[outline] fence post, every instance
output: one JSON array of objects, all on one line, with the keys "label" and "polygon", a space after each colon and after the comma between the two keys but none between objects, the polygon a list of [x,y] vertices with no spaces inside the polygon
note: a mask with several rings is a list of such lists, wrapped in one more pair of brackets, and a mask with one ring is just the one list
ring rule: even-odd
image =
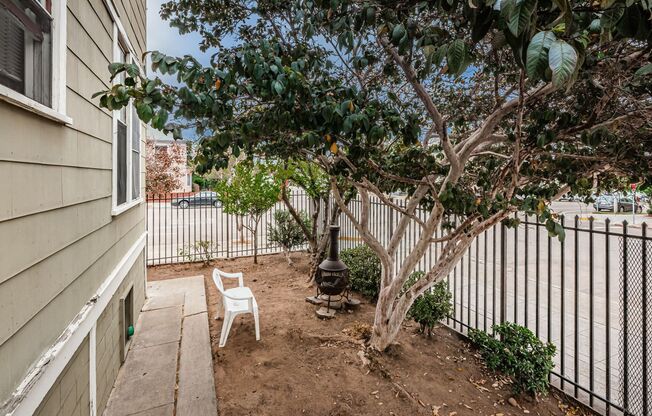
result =
[{"label": "fence post", "polygon": [[642,342],[643,348],[643,380],[642,384],[643,388],[643,414],[648,414],[649,407],[648,398],[648,339],[647,335],[648,327],[647,317],[648,305],[647,306],[648,299],[647,292],[648,288],[647,283],[647,247],[646,243],[647,233],[647,223],[644,222],[641,227],[642,245],[642,292],[642,306],[643,308],[642,315],[643,320],[642,325],[642,334],[643,338]]},{"label": "fence post", "polygon": [[[394,222],[393,217],[394,219],[393,210],[388,208],[387,213],[388,211],[389,223],[389,228],[388,241],[391,241],[394,231]],[[393,204],[395,200],[391,197],[390,196],[390,200]]]},{"label": "fence post", "polygon": [[500,300],[501,304],[500,309],[500,324],[504,323],[507,315],[506,286],[507,280],[506,257],[507,248],[506,233],[506,225],[501,222],[501,235],[500,258],[500,275],[501,285]]},{"label": "fence post", "polygon": [[622,222],[623,233],[622,231],[622,242],[623,246],[622,253],[622,273],[621,278],[622,290],[621,294],[622,310],[622,323],[621,338],[622,336],[623,372],[621,382],[622,389],[621,393],[623,398],[623,407],[627,415],[629,406],[628,379],[629,372],[628,353],[628,307],[627,303],[628,295],[628,255],[627,222],[626,220]]},{"label": "fence post", "polygon": [[230,214],[223,211],[226,215],[226,257],[228,258],[232,257],[230,255],[230,246],[231,242],[230,233]]}]

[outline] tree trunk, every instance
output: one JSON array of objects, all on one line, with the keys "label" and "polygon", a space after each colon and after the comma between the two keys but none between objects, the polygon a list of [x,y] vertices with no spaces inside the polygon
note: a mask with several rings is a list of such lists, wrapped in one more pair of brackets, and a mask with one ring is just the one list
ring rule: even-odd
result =
[{"label": "tree trunk", "polygon": [[325,256],[325,249],[321,249],[310,253],[310,262],[309,277],[308,284],[314,284],[316,277],[319,265]]},{"label": "tree trunk", "polygon": [[258,264],[257,258],[258,242],[257,235],[258,225],[260,218],[257,218],[253,220],[255,221],[255,222],[253,230],[253,235],[254,255],[254,264]]},{"label": "tree trunk", "polygon": [[236,218],[236,228],[238,232],[239,236],[239,243],[244,243],[244,239],[243,230],[244,226],[243,223],[243,219],[240,215],[236,215],[235,220]]},{"label": "tree trunk", "polygon": [[289,266],[292,266],[293,264],[293,262],[290,256],[290,250],[285,247],[283,249],[284,254]]},{"label": "tree trunk", "polygon": [[[386,350],[395,339],[407,314],[415,299],[433,285],[446,277],[460,260],[476,236],[475,234],[461,235],[449,241],[451,249],[442,252],[436,264],[420,279],[411,286],[406,292],[399,296],[402,286],[406,279],[406,275],[396,275],[392,272],[387,276],[383,267],[383,281],[386,276],[390,284],[382,288],[376,306],[374,324],[370,343],[371,347],[381,352]],[[483,229],[477,228],[475,233],[479,234]]]}]

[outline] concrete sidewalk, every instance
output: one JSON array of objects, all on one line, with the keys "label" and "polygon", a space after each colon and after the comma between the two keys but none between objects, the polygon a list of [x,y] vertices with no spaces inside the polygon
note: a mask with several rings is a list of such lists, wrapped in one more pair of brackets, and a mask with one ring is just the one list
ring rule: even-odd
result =
[{"label": "concrete sidewalk", "polygon": [[106,416],[173,416],[218,415],[213,374],[213,369],[204,281],[202,276],[148,282],[148,299],[136,325],[134,337],[126,360],[119,373],[104,414]]}]

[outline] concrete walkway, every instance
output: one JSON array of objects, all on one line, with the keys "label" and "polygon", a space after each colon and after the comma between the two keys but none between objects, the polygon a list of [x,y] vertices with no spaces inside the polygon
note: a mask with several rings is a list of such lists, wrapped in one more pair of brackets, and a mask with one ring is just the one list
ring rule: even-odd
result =
[{"label": "concrete walkway", "polygon": [[148,282],[148,299],[136,325],[134,337],[125,362],[120,370],[105,412],[105,416],[175,416],[217,415],[217,409],[204,282],[203,276]]}]

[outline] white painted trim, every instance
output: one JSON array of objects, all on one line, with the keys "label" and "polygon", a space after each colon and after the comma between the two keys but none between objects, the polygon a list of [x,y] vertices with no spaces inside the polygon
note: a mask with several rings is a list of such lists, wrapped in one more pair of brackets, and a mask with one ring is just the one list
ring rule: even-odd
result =
[{"label": "white painted trim", "polygon": [[[113,110],[112,115],[112,204],[111,206],[113,211],[117,206],[117,126],[119,114],[116,110]],[[112,54],[114,63],[118,58],[120,51],[119,46],[117,41],[118,37],[118,29],[114,20],[113,27],[113,52]],[[115,84],[116,80],[112,83]]]},{"label": "white painted trim", "polygon": [[98,289],[95,295],[86,304],[49,349],[43,353],[32,369],[13,392],[9,400],[0,407],[0,414],[8,416],[24,416],[32,415],[41,403],[84,340],[95,325],[100,315],[106,308],[119,287],[139,256],[143,253],[146,241],[147,232],[144,232],[130,248]]},{"label": "white painted trim", "polygon": [[[126,184],[126,202],[120,205],[117,204],[117,170],[118,166],[117,153],[117,142],[118,120],[120,116],[120,110],[114,110],[112,113],[112,196],[111,215],[115,216],[143,202],[142,192],[139,188],[139,196],[133,200],[133,165],[132,161],[133,127],[131,124],[138,121],[142,136],[142,125],[139,120],[134,120],[133,113],[133,105],[130,101],[125,110],[126,114],[125,120],[127,137],[126,138],[126,167],[127,171]],[[124,57],[125,63],[135,63],[139,65],[132,48],[129,43],[125,33],[121,32],[119,19],[115,18],[113,25],[113,62],[119,61]],[[140,148],[139,155],[142,154],[142,145],[139,139],[139,144]],[[123,52],[122,46],[126,46],[128,50]],[[117,79],[114,79],[113,84],[119,83]]]},{"label": "white painted trim", "polygon": [[[133,198],[133,174],[132,151],[133,121],[132,101],[130,100],[126,108],[126,113],[127,139],[126,154],[127,178],[126,176],[127,185],[126,189],[127,203],[131,202]],[[130,52],[126,58],[126,62],[131,64],[132,60],[132,55]]]},{"label": "white painted trim", "polygon": [[66,104],[67,76],[66,72],[67,64],[67,2],[66,0],[52,2],[54,7],[53,14],[53,31],[52,54],[52,62],[53,66],[52,71],[52,105],[54,110],[61,114],[66,115]]},{"label": "white painted trim", "polygon": [[[117,27],[119,33],[128,49],[128,52],[135,56],[136,56],[135,51],[127,35],[127,33],[115,8],[112,0],[103,0],[103,1],[109,12],[111,18]],[[114,35],[113,39],[117,39],[116,38],[114,29]],[[140,62],[140,59],[136,59],[137,62]]]},{"label": "white painted trim", "polygon": [[96,348],[97,344],[96,331],[97,324],[94,322],[89,335],[89,416],[96,416],[97,412],[97,377]]},{"label": "white painted trim", "polygon": [[73,120],[68,116],[27,97],[26,96],[3,85],[0,85],[0,100],[5,101],[9,103],[20,107],[31,112],[39,115],[56,122],[72,126]]},{"label": "white painted trim", "polygon": [[144,199],[141,195],[141,197],[121,205],[112,209],[111,214],[112,216],[116,216],[144,202]]}]

